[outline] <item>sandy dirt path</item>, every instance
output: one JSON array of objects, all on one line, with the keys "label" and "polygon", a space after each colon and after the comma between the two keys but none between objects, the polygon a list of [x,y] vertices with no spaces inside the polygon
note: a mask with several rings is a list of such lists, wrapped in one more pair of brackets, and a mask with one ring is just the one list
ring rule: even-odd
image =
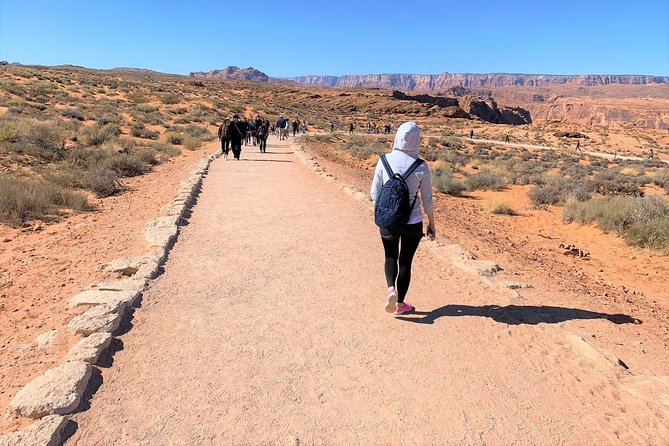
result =
[{"label": "sandy dirt path", "polygon": [[341,190],[305,169],[287,145],[271,137],[267,155],[246,146],[242,161],[214,161],[192,215],[169,258],[164,273],[145,294],[129,325],[119,336],[113,358],[102,358],[101,386],[73,419],[77,426],[67,445],[376,444],[660,444],[669,436],[666,408],[652,382],[643,382],[558,323],[539,323],[546,312],[552,321],[580,318],[584,324],[612,324],[626,319],[572,309],[532,308],[487,286],[482,279],[462,273],[421,247],[415,260],[413,284],[407,299],[417,307],[416,313],[397,319],[383,311],[384,286],[381,245],[369,211],[346,196]]}]

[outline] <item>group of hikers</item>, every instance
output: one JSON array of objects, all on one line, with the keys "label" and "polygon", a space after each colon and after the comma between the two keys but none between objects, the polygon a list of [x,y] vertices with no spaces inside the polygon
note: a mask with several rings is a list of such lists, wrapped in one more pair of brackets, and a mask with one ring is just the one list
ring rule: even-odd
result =
[{"label": "group of hikers", "polygon": [[231,150],[235,159],[239,160],[241,155],[242,143],[247,146],[251,144],[259,147],[261,153],[266,153],[267,144],[267,140],[270,133],[274,133],[282,140],[288,138],[291,127],[293,132],[294,137],[300,129],[304,134],[307,129],[307,123],[298,119],[292,121],[280,115],[273,125],[268,120],[257,115],[255,119],[241,119],[239,115],[235,114],[231,119],[225,119],[218,129],[218,137],[221,143],[221,149],[224,157],[227,161],[229,152]]},{"label": "group of hikers", "polygon": [[[383,130],[383,133],[388,134],[391,132],[391,126],[388,122],[382,126],[378,123],[375,124],[371,122],[367,123],[366,133],[371,134],[380,134]],[[355,127],[353,122],[349,122],[349,134],[353,134]],[[331,132],[334,132],[335,127],[333,122],[331,125]]]}]

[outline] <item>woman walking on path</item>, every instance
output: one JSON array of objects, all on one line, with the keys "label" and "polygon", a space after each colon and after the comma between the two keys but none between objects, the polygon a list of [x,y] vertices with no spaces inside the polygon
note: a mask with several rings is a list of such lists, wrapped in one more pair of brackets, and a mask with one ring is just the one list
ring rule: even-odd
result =
[{"label": "woman walking on path", "polygon": [[410,215],[406,224],[397,228],[389,229],[381,227],[380,232],[385,254],[385,274],[388,288],[385,309],[396,314],[404,314],[413,310],[413,306],[404,300],[410,285],[412,260],[423,235],[423,208],[428,218],[427,236],[433,241],[436,236],[434,221],[431,175],[429,168],[425,162],[419,159],[420,129],[414,122],[408,122],[401,125],[397,131],[392,152],[383,156],[377,164],[370,192],[372,200],[376,203],[380,196],[383,186],[392,178],[398,179],[397,174],[403,177],[413,207],[409,209]]}]

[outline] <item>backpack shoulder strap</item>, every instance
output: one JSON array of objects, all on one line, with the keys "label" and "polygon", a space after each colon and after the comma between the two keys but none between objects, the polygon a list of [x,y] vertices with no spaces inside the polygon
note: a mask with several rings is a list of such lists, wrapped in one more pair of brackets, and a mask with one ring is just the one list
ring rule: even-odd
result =
[{"label": "backpack shoulder strap", "polygon": [[382,163],[389,177],[392,178],[394,175],[394,173],[387,160],[385,155],[382,155],[381,158]]},{"label": "backpack shoulder strap", "polygon": [[418,158],[412,164],[403,175],[403,177],[405,180],[424,162],[422,159]]}]

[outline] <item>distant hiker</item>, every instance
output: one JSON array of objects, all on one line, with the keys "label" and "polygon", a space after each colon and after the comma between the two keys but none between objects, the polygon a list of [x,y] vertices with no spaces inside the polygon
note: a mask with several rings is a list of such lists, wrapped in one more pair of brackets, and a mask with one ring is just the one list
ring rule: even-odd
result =
[{"label": "distant hiker", "polygon": [[474,131],[472,130],[470,130],[470,139],[473,139],[474,137]]},{"label": "distant hiker", "polygon": [[510,139],[509,134],[506,134],[505,137],[505,142],[508,143],[509,143]]},{"label": "distant hiker", "polygon": [[297,120],[293,120],[292,125],[292,131],[293,137],[295,137],[299,128],[299,124]]},{"label": "distant hiker", "polygon": [[391,125],[388,123],[384,125],[384,132],[385,134],[389,134],[391,130]]},{"label": "distant hiker", "polygon": [[221,147],[224,158],[227,160],[228,156],[230,140],[228,132],[228,128],[230,121],[229,119],[225,119],[221,125],[218,130],[218,136],[221,142]]},{"label": "distant hiker", "polygon": [[428,218],[427,234],[432,241],[436,236],[432,195],[432,187],[430,170],[427,164],[419,158],[420,136],[420,129],[414,122],[406,122],[398,128],[391,153],[382,156],[377,164],[370,192],[372,200],[375,204],[375,221],[379,227],[385,254],[385,274],[388,287],[385,308],[387,312],[393,312],[398,315],[407,313],[413,310],[412,305],[404,301],[410,284],[412,260],[423,235],[423,220],[422,205]]},{"label": "distant hiker", "polygon": [[254,130],[253,137],[254,145],[256,145],[257,139],[257,134],[260,127],[263,123],[263,119],[261,119],[260,115],[257,115],[254,122],[254,126],[255,132]]},{"label": "distant hiker", "polygon": [[285,118],[281,115],[280,115],[276,122],[276,127],[278,134],[280,140],[283,140],[283,130],[285,123]]},{"label": "distant hiker", "polygon": [[330,129],[331,133],[334,133],[335,127],[335,126],[334,122],[331,122],[330,125]]},{"label": "distant hiker", "polygon": [[307,124],[306,120],[303,120],[301,124],[301,130],[302,134],[305,134],[307,130]]},{"label": "distant hiker", "polygon": [[349,134],[352,134],[354,130],[354,124],[351,122],[349,125]]},{"label": "distant hiker", "polygon": [[650,153],[648,157],[648,160],[654,160],[655,158],[653,149],[651,147],[650,152]]},{"label": "distant hiker", "polygon": [[256,136],[260,149],[260,153],[266,153],[267,140],[269,133],[269,127],[270,125],[268,120],[261,120],[256,132]]},{"label": "distant hiker", "polygon": [[231,149],[236,160],[240,160],[240,156],[242,149],[242,141],[245,137],[246,133],[246,124],[240,119],[239,115],[234,115],[233,120],[228,126],[227,134],[229,135],[231,145]]},{"label": "distant hiker", "polygon": [[283,124],[282,131],[283,139],[286,140],[288,139],[289,133],[290,123],[290,119],[288,118],[287,117],[284,121],[284,126]]},{"label": "distant hiker", "polygon": [[577,141],[576,148],[575,146],[576,151],[580,151],[579,152],[581,151],[580,145],[580,141]]}]

